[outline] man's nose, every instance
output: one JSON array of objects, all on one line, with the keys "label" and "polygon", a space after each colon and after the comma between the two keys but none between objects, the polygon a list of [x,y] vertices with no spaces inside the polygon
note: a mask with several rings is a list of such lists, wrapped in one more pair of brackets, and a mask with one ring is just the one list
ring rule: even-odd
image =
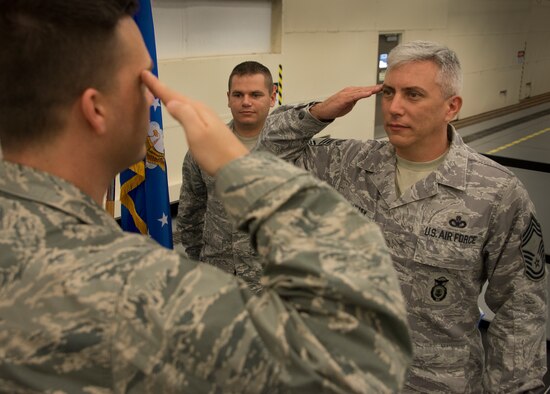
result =
[{"label": "man's nose", "polygon": [[250,96],[248,95],[244,95],[243,98],[243,105],[246,106],[250,106],[251,104]]},{"label": "man's nose", "polygon": [[401,95],[396,93],[397,94],[394,94],[390,101],[389,106],[389,110],[390,114],[395,115],[402,115],[403,113],[403,99]]}]

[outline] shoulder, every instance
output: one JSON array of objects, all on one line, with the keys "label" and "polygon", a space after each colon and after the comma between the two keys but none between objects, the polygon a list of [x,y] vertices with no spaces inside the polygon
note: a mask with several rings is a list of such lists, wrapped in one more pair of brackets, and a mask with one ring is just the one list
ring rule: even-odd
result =
[{"label": "shoulder", "polygon": [[473,196],[483,199],[488,199],[494,204],[507,212],[516,210],[530,212],[535,209],[532,203],[527,190],[519,178],[509,169],[469,147],[464,146],[463,151],[467,158],[467,163],[466,174],[468,193]]},{"label": "shoulder", "polygon": [[482,180],[484,185],[493,185],[496,187],[523,187],[521,183],[514,173],[509,169],[489,158],[477,152],[471,148],[466,146],[465,151],[468,161],[468,173],[470,177],[475,182]]},{"label": "shoulder", "polygon": [[473,149],[464,142],[458,133],[453,128],[453,141],[451,151],[448,156],[451,162],[460,166],[467,165],[467,174],[477,179],[483,178],[485,183],[489,183],[493,182],[500,183],[508,183],[517,177],[512,171]]}]

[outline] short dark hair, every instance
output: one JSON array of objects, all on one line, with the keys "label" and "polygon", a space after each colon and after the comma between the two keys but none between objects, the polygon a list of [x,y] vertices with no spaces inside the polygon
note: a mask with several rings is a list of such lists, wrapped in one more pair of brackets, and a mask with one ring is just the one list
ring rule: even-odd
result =
[{"label": "short dark hair", "polygon": [[119,21],[126,16],[132,16],[140,5],[137,0],[10,0],[0,2],[0,92],[0,140],[4,149],[13,149],[34,143],[41,142],[54,135],[63,122],[62,112],[87,88],[107,89],[114,75],[114,71],[118,65],[115,48],[116,42],[115,30]]},{"label": "short dark hair", "polygon": [[266,86],[270,93],[273,86],[273,79],[271,73],[267,67],[260,63],[255,61],[245,61],[235,66],[231,73],[229,77],[228,84],[228,90],[231,91],[232,80],[233,76],[239,76],[259,74],[263,74],[265,78]]}]

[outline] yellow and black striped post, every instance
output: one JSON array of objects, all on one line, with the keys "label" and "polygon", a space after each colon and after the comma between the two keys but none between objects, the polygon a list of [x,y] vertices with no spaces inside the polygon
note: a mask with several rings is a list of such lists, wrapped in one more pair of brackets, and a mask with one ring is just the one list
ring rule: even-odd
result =
[{"label": "yellow and black striped post", "polygon": [[279,64],[279,77],[277,86],[278,104],[281,105],[282,105],[282,66],[283,65]]}]

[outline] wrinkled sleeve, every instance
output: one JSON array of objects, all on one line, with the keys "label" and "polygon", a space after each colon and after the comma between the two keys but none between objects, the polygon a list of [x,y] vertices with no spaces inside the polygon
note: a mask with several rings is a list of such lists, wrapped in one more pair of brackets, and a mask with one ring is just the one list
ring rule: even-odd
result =
[{"label": "wrinkled sleeve", "polygon": [[176,221],[175,244],[180,243],[189,257],[195,260],[199,259],[200,253],[203,246],[203,238],[204,216],[206,211],[207,199],[207,188],[202,176],[201,170],[194,160],[189,151],[185,156],[182,168],[182,182],[178,206],[177,220]]},{"label": "wrinkled sleeve", "polygon": [[286,161],[294,163],[303,155],[306,153],[306,149],[311,138],[331,123],[315,119],[309,111],[310,104],[301,104],[294,106],[285,106],[279,107],[270,114],[259,138],[259,144],[260,150],[265,150],[272,153]]},{"label": "wrinkled sleeve", "polygon": [[342,168],[342,161],[352,143],[341,140],[324,137],[320,138],[312,138],[331,123],[321,121],[312,116],[309,109],[313,103],[278,107],[269,117],[259,139],[259,150],[263,150],[274,154],[278,157],[310,172],[335,187],[338,182]]},{"label": "wrinkled sleeve", "polygon": [[[309,109],[316,102],[293,105],[286,105],[280,106],[273,110],[266,120],[264,127],[260,136],[260,140],[266,139],[267,144],[272,144],[271,146],[276,152],[279,145],[279,139],[287,141],[287,142],[280,141],[280,146],[285,151],[291,152],[293,150],[288,145],[288,141],[294,141],[296,143],[291,146],[299,152],[314,135],[320,132],[330,125],[332,121],[321,121],[312,116]],[[265,143],[263,147],[269,147]]]},{"label": "wrinkled sleeve", "polygon": [[545,256],[541,229],[535,215],[534,208],[526,191],[519,181],[514,178],[504,193],[493,216],[490,237],[485,249],[489,272],[489,283],[485,296],[487,305],[495,312],[495,316],[488,329],[488,343],[486,369],[484,380],[485,389],[490,392],[500,392],[514,393],[544,387],[542,379],[546,371],[546,313],[547,293],[545,275]]},{"label": "wrinkled sleeve", "polygon": [[[130,279],[119,309],[121,318],[114,347],[120,359],[116,364],[118,389],[166,392],[291,393],[392,393],[400,390],[411,358],[411,347],[404,304],[395,272],[379,228],[354,210],[338,193],[301,170],[264,153],[250,155],[232,162],[221,170],[216,182],[216,189],[229,215],[244,229],[250,232],[259,252],[268,261],[263,278],[266,289],[260,297],[253,296],[243,282],[208,265],[184,262],[180,265],[167,264],[167,271],[149,272],[142,268]],[[149,266],[158,268],[159,255],[144,259],[158,262]]]}]

